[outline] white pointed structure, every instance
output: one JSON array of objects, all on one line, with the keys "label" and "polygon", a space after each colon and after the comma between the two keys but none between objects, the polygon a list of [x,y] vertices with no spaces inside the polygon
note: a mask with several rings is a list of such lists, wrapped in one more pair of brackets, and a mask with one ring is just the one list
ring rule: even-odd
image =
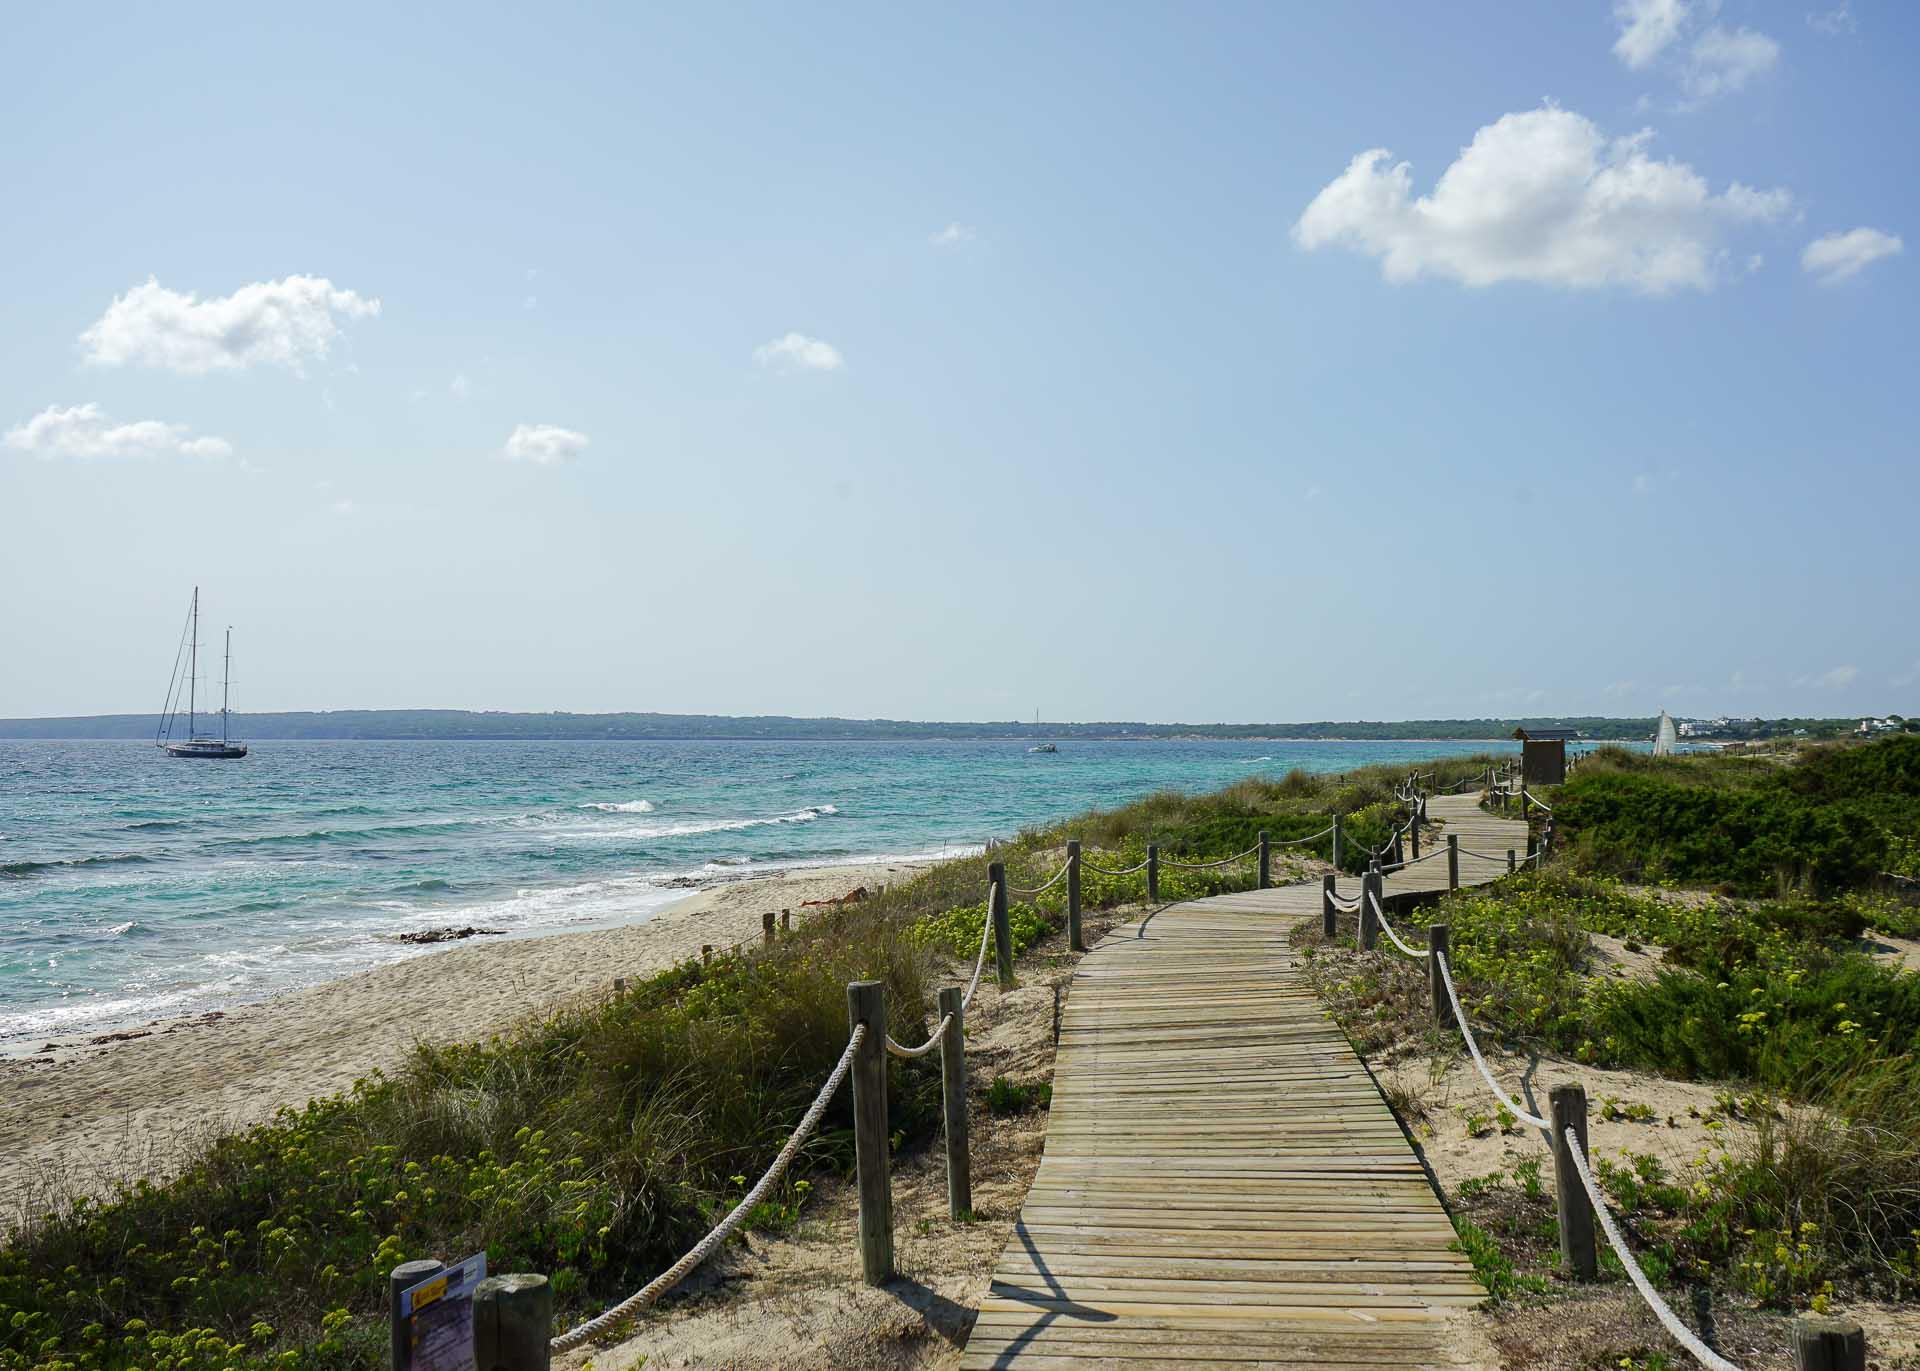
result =
[{"label": "white pointed structure", "polygon": [[1660,716],[1657,733],[1654,740],[1653,755],[1658,756],[1671,756],[1677,751],[1678,734],[1674,722],[1668,713],[1663,709]]}]

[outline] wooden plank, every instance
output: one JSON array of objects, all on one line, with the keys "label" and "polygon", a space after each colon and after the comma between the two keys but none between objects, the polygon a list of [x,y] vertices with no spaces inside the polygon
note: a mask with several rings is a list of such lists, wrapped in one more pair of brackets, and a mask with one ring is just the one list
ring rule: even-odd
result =
[{"label": "wooden plank", "polygon": [[[1485,1299],[1466,1257],[1452,1249],[1453,1228],[1372,1078],[1305,983],[1287,942],[1294,922],[1320,914],[1319,880],[1171,906],[1109,934],[1079,963],[1063,1014],[1045,1156],[973,1328],[963,1367],[996,1368],[1313,1366],[1320,1371],[1459,1366],[1439,1330],[1447,1312]],[[1498,853],[1524,844],[1524,824],[1485,815],[1463,796],[1432,798],[1428,811],[1468,848]],[[1386,895],[1447,888],[1444,844],[1436,858],[1388,875]],[[1506,875],[1506,863],[1460,855],[1460,880],[1466,885]]]}]

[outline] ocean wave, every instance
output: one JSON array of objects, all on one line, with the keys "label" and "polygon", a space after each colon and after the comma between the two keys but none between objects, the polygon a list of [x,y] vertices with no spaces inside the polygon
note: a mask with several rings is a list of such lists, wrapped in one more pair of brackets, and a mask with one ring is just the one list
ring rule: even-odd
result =
[{"label": "ocean wave", "polygon": [[187,822],[178,820],[152,819],[124,825],[122,831],[168,831],[184,829],[190,826]]},{"label": "ocean wave", "polygon": [[76,858],[0,863],[0,878],[26,879],[47,871],[133,864],[147,864],[150,859],[140,854],[121,854],[117,855],[101,855]]},{"label": "ocean wave", "polygon": [[651,813],[655,811],[655,806],[650,800],[640,799],[635,801],[621,802],[593,802],[581,804],[578,808],[610,813]]},{"label": "ocean wave", "polygon": [[758,818],[694,821],[672,824],[642,825],[616,830],[608,836],[625,839],[686,837],[713,833],[739,831],[762,827],[807,823],[839,813],[837,806],[829,804],[809,807],[786,814]]}]

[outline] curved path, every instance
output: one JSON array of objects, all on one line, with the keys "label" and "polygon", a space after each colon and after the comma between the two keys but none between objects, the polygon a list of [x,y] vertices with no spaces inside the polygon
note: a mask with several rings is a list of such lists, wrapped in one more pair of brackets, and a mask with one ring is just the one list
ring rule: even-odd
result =
[{"label": "curved path", "polygon": [[[1079,964],[1064,1012],[1044,1158],[966,1346],[964,1368],[1315,1366],[1324,1371],[1473,1365],[1448,1349],[1447,1311],[1486,1297],[1414,1152],[1367,1070],[1300,974],[1288,935],[1300,918],[1320,914],[1318,881],[1173,905],[1104,938]],[[1432,797],[1428,816],[1443,823],[1437,856],[1386,877],[1387,895],[1446,888],[1445,833],[1458,833],[1462,847],[1496,854],[1525,844],[1524,824],[1480,812],[1476,796]],[[1506,863],[1461,855],[1461,883],[1482,883],[1506,872]],[[1341,895],[1357,894],[1359,880],[1343,878]]]}]

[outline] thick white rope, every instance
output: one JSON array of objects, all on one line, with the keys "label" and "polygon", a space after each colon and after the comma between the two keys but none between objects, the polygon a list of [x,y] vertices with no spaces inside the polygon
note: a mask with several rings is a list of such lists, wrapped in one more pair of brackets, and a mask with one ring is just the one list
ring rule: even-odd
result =
[{"label": "thick white rope", "polygon": [[1145,858],[1131,867],[1116,870],[1102,868],[1086,862],[1083,857],[1082,864],[1083,870],[1110,877],[1125,876],[1144,869],[1148,864]]},{"label": "thick white rope", "polygon": [[705,1261],[734,1232],[780,1178],[817,1126],[829,1103],[848,1072],[852,1061],[867,1032],[866,1023],[854,1027],[841,1057],[788,1140],[762,1177],[725,1218],[670,1268],[640,1290],[598,1316],[552,1339],[549,1347],[556,1352],[565,1352],[586,1342],[598,1332],[654,1302]]},{"label": "thick white rope", "polygon": [[1269,847],[1299,845],[1316,841],[1333,833],[1336,826],[1331,824],[1326,828],[1313,834],[1298,838],[1269,841]]},{"label": "thick white rope", "polygon": [[988,909],[983,918],[983,927],[980,946],[976,958],[976,964],[962,1002],[963,1012],[969,1008],[981,979],[992,923],[991,915],[992,899],[992,892],[990,883]]},{"label": "thick white rope", "polygon": [[1041,894],[1067,876],[1071,867],[1070,862],[1065,865],[1043,884],[1034,888],[1007,887],[1011,895],[1034,896]]},{"label": "thick white rope", "polygon": [[1336,891],[1325,891],[1327,895],[1339,910],[1348,911],[1357,909],[1361,906],[1362,900],[1360,896],[1342,896]]},{"label": "thick white rope", "polygon": [[889,1035],[885,1044],[887,1051],[894,1056],[904,1059],[916,1059],[924,1056],[941,1047],[944,1034],[951,1021],[951,1014],[942,1018],[932,1031],[927,1041],[915,1048],[908,1048],[899,1043]]},{"label": "thick white rope", "polygon": [[1553,811],[1552,807],[1540,801],[1529,792],[1524,790],[1521,793],[1525,800],[1551,815]]},{"label": "thick white rope", "polygon": [[1255,846],[1228,857],[1205,863],[1186,863],[1166,858],[1160,858],[1160,865],[1189,870],[1201,870],[1224,866],[1243,860],[1257,853],[1259,849],[1257,843]]},{"label": "thick white rope", "polygon": [[1401,940],[1396,934],[1387,919],[1381,904],[1377,898],[1369,891],[1366,898],[1373,908],[1381,929],[1393,945],[1404,954],[1410,957],[1424,960],[1427,955],[1426,950],[1413,948]]},{"label": "thick white rope", "polygon": [[1451,974],[1448,958],[1443,954],[1436,952],[1434,957],[1442,975],[1454,1013],[1455,1021],[1469,1049],[1471,1056],[1483,1079],[1496,1098],[1521,1121],[1540,1129],[1551,1130],[1551,1122],[1530,1113],[1517,1101],[1509,1098],[1494,1079],[1474,1038],[1460,1002]]},{"label": "thick white rope", "polygon": [[1565,1139],[1570,1157],[1610,1243],[1633,1284],[1666,1329],[1687,1351],[1712,1371],[1740,1371],[1739,1367],[1717,1354],[1677,1317],[1655,1290],[1630,1251],[1610,1212],[1608,1205],[1596,1185],[1574,1128],[1565,1129]]}]

